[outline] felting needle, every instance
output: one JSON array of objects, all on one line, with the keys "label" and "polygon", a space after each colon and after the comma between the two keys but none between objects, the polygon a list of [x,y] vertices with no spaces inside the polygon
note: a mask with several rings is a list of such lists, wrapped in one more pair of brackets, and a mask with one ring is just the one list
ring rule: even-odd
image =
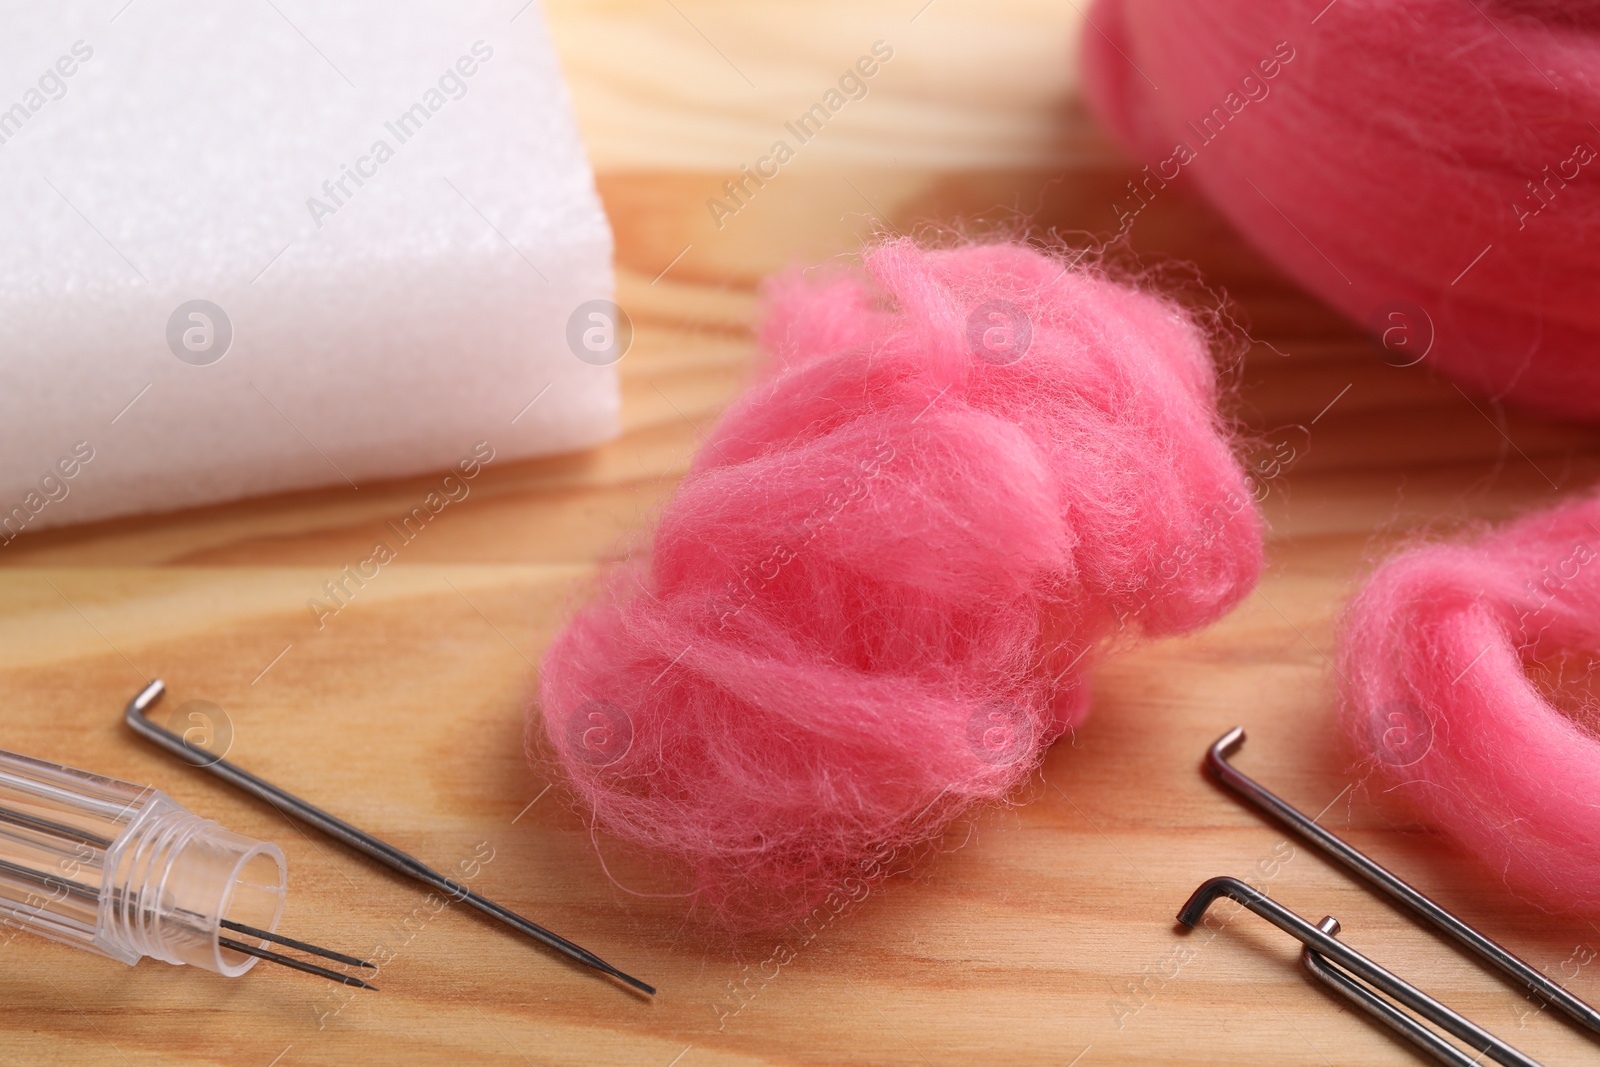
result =
[{"label": "felting needle", "polygon": [[1380,892],[1511,979],[1512,983],[1545,1001],[1594,1034],[1600,1034],[1600,1012],[1592,1006],[1352,846],[1233,766],[1228,760],[1245,742],[1246,734],[1242,727],[1234,727],[1217,739],[1207,751],[1204,764],[1220,783],[1297,833]]},{"label": "felting needle", "polygon": [[[1300,941],[1305,947],[1335,963],[1354,976],[1462,1040],[1483,1055],[1507,1067],[1541,1067],[1540,1063],[1335,938],[1336,922],[1329,927],[1315,926],[1269,897],[1235,877],[1215,877],[1198,886],[1179,912],[1177,921],[1193,930],[1213,902],[1225,895]],[[1392,1025],[1394,1019],[1387,1013],[1376,1013],[1381,1021]],[[1416,1032],[1408,1028],[1401,1032],[1410,1039]],[[1351,990],[1340,983],[1337,987],[1342,993]],[[1363,1006],[1371,1007],[1363,998]]]},{"label": "felting needle", "polygon": [[[263,948],[255,947],[234,939],[218,936],[217,943],[230,950],[334,981],[344,985],[375,991],[378,989],[358,978],[289,957]],[[373,967],[370,963],[359,961],[362,966]],[[315,950],[320,955],[327,955],[325,951]]]},{"label": "felting needle", "polygon": [[144,714],[165,692],[164,682],[156,678],[127,704],[124,716],[126,724],[137,733],[186,762],[211,773],[399,873],[430,886],[455,901],[465,903],[578,962],[617,979],[643,993],[654,995],[656,988],[616,968],[589,951],[449,879],[399,849],[196,745],[152,722]]},{"label": "felting needle", "polygon": [[[1341,997],[1369,1014],[1419,1049],[1451,1067],[1479,1067],[1483,1054],[1471,1058],[1410,1015],[1358,980],[1322,958],[1311,945],[1303,945],[1301,957],[1302,966]],[[1342,927],[1334,916],[1325,916],[1316,928],[1331,936],[1336,936]]]},{"label": "felting needle", "polygon": [[364,960],[285,936],[222,918],[220,925],[227,929],[272,942],[348,965],[378,970],[377,965]]}]

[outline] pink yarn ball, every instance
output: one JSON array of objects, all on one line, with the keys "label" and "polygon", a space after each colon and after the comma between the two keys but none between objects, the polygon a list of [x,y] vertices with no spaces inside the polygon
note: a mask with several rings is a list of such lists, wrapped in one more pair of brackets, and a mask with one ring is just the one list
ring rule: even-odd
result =
[{"label": "pink yarn ball", "polygon": [[1600,16],[1593,5],[1530,0],[1097,0],[1083,38],[1087,94],[1100,114],[1148,169],[1117,211],[1126,227],[1145,201],[1175,195],[1167,186],[1198,188],[1256,245],[1308,289],[1374,332],[1391,364],[1427,361],[1470,388],[1565,416],[1600,418],[1600,304],[1593,291],[1600,262]]},{"label": "pink yarn ball", "polygon": [[1084,715],[1092,653],[1123,626],[1166,635],[1213,621],[1249,590],[1262,564],[1261,522],[1217,411],[1218,387],[1204,336],[1178,306],[1020,245],[986,244],[932,252],[898,239],[870,250],[863,271],[781,277],[768,286],[762,341],[773,357],[761,380],[724,415],[659,521],[652,550],[608,576],[601,595],[556,638],[542,666],[542,726],[574,789],[606,830],[684,862],[704,903],[738,926],[788,920],[854,880],[882,874],[882,856],[929,841],[973,802],[1002,799],[1033,772],[1047,744]]},{"label": "pink yarn ball", "polygon": [[1383,565],[1348,609],[1342,623],[1341,661],[1346,726],[1378,776],[1434,824],[1503,877],[1506,883],[1551,908],[1600,914],[1600,721],[1581,722],[1555,707],[1529,678],[1525,662],[1560,662],[1564,655],[1600,650],[1600,497],[1530,516],[1469,544],[1432,545],[1403,552]]}]

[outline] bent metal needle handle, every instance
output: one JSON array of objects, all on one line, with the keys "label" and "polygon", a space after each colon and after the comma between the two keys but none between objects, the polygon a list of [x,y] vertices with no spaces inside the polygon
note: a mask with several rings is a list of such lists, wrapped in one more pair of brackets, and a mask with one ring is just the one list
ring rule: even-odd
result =
[{"label": "bent metal needle handle", "polygon": [[137,733],[190,764],[203,769],[325,833],[383,865],[473,907],[570,958],[617,979],[646,994],[655,995],[656,988],[620,970],[585,949],[445,877],[403,851],[231,763],[150,721],[144,713],[163,696],[165,684],[157,678],[131,700],[124,711],[125,723]]},{"label": "bent metal needle handle", "polygon": [[[1178,912],[1178,922],[1191,929],[1197,926],[1212,903],[1226,895],[1316,952],[1458,1038],[1496,1062],[1511,1067],[1542,1067],[1538,1062],[1337,939],[1330,931],[1316,926],[1241,880],[1230,877],[1215,877],[1198,887]],[[1393,1023],[1386,1015],[1384,1021]]]},{"label": "bent metal needle handle", "polygon": [[1600,1012],[1516,955],[1483,934],[1265,788],[1232,766],[1227,759],[1243,745],[1247,734],[1237,726],[1220,737],[1209,749],[1204,764],[1221,783],[1273,816],[1406,909],[1505,974],[1515,982],[1596,1034],[1600,1034]]}]

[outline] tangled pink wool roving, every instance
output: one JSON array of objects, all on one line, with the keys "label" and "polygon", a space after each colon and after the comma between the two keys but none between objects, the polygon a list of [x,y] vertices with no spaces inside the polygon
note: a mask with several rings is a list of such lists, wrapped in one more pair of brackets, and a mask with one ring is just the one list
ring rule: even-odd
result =
[{"label": "tangled pink wool roving", "polygon": [[1600,914],[1600,720],[1580,705],[1564,712],[1529,678],[1528,663],[1554,663],[1600,650],[1600,496],[1534,514],[1471,543],[1430,545],[1403,552],[1383,565],[1349,608],[1342,624],[1341,659],[1347,726],[1379,776],[1433,823],[1504,876],[1507,883],[1552,908]]},{"label": "tangled pink wool roving", "polygon": [[1399,366],[1424,359],[1474,390],[1575,418],[1600,418],[1600,306],[1592,284],[1600,269],[1600,10],[1594,4],[1529,0],[1097,0],[1083,36],[1086,90],[1100,114],[1147,167],[1115,208],[1122,227],[1131,226],[1143,205],[1185,186],[1202,191],[1258,246],[1305,286],[1382,338],[1386,360]]},{"label": "tangled pink wool roving", "polygon": [[553,643],[542,666],[542,726],[576,790],[606,830],[684,861],[705,904],[739,926],[785,920],[883,871],[883,856],[931,839],[973,802],[1003,798],[1033,771],[1046,745],[1086,711],[1085,674],[1097,647],[1126,624],[1156,635],[1184,632],[1219,617],[1249,589],[1262,563],[1261,522],[1217,411],[1219,389],[1204,335],[1177,305],[1018,244],[982,244],[929,252],[902,238],[871,249],[863,271],[782,277],[768,286],[763,342],[771,357],[763,377],[723,416],[661,517],[651,551],[627,562]]}]

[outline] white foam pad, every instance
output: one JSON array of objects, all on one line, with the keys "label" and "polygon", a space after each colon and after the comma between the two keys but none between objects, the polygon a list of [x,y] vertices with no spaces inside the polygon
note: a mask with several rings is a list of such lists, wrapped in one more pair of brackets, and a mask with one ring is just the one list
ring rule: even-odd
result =
[{"label": "white foam pad", "polygon": [[[218,4],[207,0],[49,5],[17,1],[0,8],[0,201],[6,205],[0,259],[0,543],[26,529],[318,485],[366,482],[451,467],[487,440],[498,461],[587,447],[617,432],[617,371],[604,350],[579,359],[568,336],[575,308],[612,295],[611,241],[538,4],[353,0]],[[606,322],[583,313],[590,349],[606,347]]]}]

